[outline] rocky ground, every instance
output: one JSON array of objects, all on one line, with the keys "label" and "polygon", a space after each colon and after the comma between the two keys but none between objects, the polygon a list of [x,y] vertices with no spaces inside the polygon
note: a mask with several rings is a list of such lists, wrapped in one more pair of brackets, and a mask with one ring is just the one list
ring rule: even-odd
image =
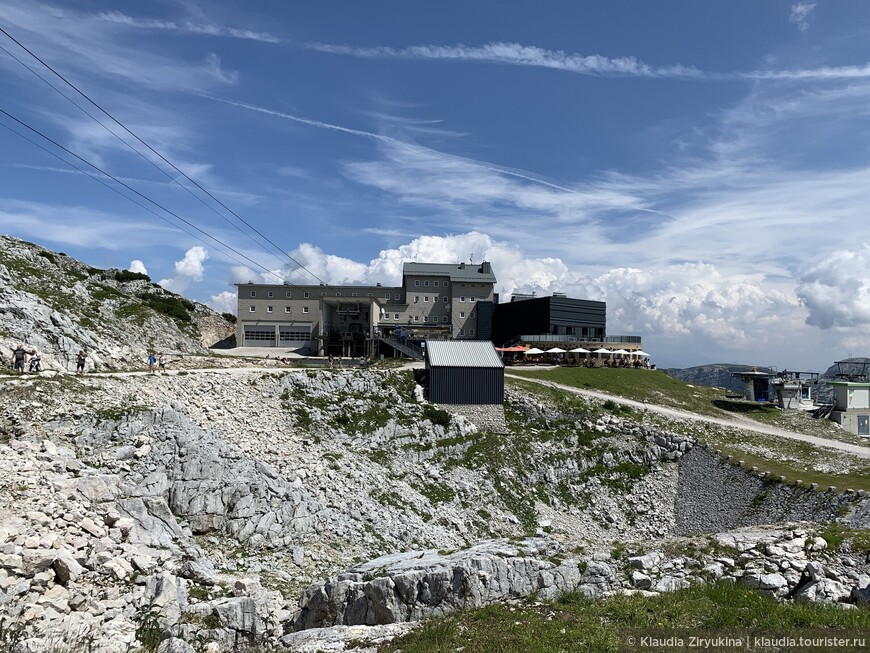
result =
[{"label": "rocky ground", "polygon": [[[509,390],[501,434],[478,429],[474,411],[453,415],[423,402],[411,371],[243,370],[233,372],[178,372],[166,375],[14,378],[0,382],[4,420],[0,438],[0,613],[4,627],[22,628],[31,649],[48,648],[60,638],[92,638],[97,650],[121,650],[148,632],[222,650],[257,641],[303,651],[365,637],[355,625],[385,624],[536,592],[544,596],[578,586],[591,594],[618,591],[662,591],[722,576],[780,595],[850,602],[860,600],[867,585],[865,558],[830,550],[806,527],[699,538],[700,549],[668,543],[687,523],[680,496],[682,460],[697,449],[691,435],[663,431],[578,398],[553,398]],[[807,504],[808,514],[855,511],[861,500],[855,496],[844,504],[815,500]],[[781,511],[789,496],[756,499],[752,484],[733,500]],[[641,566],[622,542],[646,542]],[[734,517],[753,523],[749,504]],[[327,627],[316,636],[296,630]],[[376,640],[385,634],[377,629],[364,632]],[[712,510],[701,502],[693,510]]]}]

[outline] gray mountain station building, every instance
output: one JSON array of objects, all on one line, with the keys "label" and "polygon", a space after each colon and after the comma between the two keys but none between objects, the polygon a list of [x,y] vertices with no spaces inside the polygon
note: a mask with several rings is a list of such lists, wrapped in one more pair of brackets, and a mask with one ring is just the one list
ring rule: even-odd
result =
[{"label": "gray mountain station building", "polygon": [[501,359],[490,342],[452,341],[426,341],[425,351],[430,402],[444,404],[492,404],[501,405],[504,401],[504,366]]}]

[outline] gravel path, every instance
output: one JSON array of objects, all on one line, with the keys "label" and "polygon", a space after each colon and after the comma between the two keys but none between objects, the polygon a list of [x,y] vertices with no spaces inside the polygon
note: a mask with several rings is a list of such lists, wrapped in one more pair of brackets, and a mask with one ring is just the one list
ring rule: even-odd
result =
[{"label": "gravel path", "polygon": [[537,379],[521,376],[506,374],[506,376],[555,388],[582,396],[612,401],[644,411],[654,412],[672,418],[705,422],[722,426],[741,429],[803,442],[819,447],[833,449],[863,458],[870,459],[870,447],[861,446],[833,440],[824,439],[771,426],[742,420],[712,417],[630,399],[601,392],[579,389],[575,387]]}]

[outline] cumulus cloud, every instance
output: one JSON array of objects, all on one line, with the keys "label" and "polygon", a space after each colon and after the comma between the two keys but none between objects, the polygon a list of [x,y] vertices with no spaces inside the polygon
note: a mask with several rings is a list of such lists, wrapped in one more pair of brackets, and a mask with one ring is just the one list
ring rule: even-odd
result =
[{"label": "cumulus cloud", "polygon": [[183,258],[175,263],[175,276],[162,279],[157,283],[172,292],[181,293],[194,281],[201,281],[204,273],[204,261],[209,258],[208,250],[201,246],[194,246],[188,250]]},{"label": "cumulus cloud", "polygon": [[870,323],[870,244],[865,243],[860,249],[835,252],[814,265],[800,278],[796,291],[808,310],[807,324],[826,329],[841,327],[867,327]]},{"label": "cumulus cloud", "polygon": [[211,308],[217,312],[222,313],[229,313],[236,314],[237,310],[237,293],[230,291],[223,291],[215,295],[211,295],[206,304]]},{"label": "cumulus cloud", "polygon": [[518,245],[496,240],[484,233],[470,232],[450,236],[422,236],[396,248],[381,251],[378,257],[364,264],[327,254],[313,245],[304,244],[292,254],[330,284],[347,283],[397,285],[401,283],[402,266],[405,261],[448,263],[490,260],[498,280],[496,289],[504,302],[514,293],[534,293],[541,296],[563,291],[572,297],[608,302],[608,332],[651,337],[660,344],[677,348],[689,338],[706,341],[709,348],[721,356],[767,339],[779,329],[800,327],[806,315],[801,303],[793,293],[765,287],[762,276],[724,274],[711,264],[688,263],[644,269],[614,268],[599,274],[582,274],[558,257],[529,257]]},{"label": "cumulus cloud", "polygon": [[136,260],[131,261],[127,269],[132,272],[144,274],[147,274],[147,269],[144,263],[140,260],[136,259]]},{"label": "cumulus cloud", "polygon": [[806,32],[809,26],[809,22],[808,21],[810,13],[815,9],[817,3],[799,2],[790,7],[789,22],[794,23],[801,32]]}]

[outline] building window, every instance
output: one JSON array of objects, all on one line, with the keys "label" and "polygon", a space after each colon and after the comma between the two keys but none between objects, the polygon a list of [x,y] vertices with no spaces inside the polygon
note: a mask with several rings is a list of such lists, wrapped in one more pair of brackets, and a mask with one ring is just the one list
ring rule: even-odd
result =
[{"label": "building window", "polygon": [[465,334],[465,333],[464,329],[460,329],[459,334],[459,336],[464,336]]},{"label": "building window", "polygon": [[425,280],[424,283],[424,287],[429,287],[429,280]]},{"label": "building window", "polygon": [[414,323],[419,321],[419,317],[415,315],[413,318]]},{"label": "building window", "polygon": [[465,312],[460,312],[459,316],[461,320],[465,318]]},{"label": "building window", "polygon": [[429,299],[429,297],[428,295],[424,295],[423,297],[423,301],[426,303],[428,303]]},{"label": "building window", "polygon": [[470,336],[472,336],[472,338],[475,334],[475,330],[473,328],[471,329],[470,330]]},{"label": "building window", "polygon": [[394,314],[394,319],[397,320],[399,320],[399,314],[397,313]]},{"label": "building window", "polygon": [[469,315],[470,320],[471,319],[475,319],[473,318],[475,317],[473,312],[469,313]]},{"label": "building window", "polygon": [[287,306],[285,308],[285,313],[290,314],[291,312],[291,307]]},{"label": "building window", "polygon": [[267,306],[267,311],[268,313],[272,313],[273,311],[273,306]]},{"label": "building window", "polygon": [[390,293],[388,292],[386,293],[385,294],[384,299],[389,300],[390,298]]},{"label": "building window", "polygon": [[303,294],[303,298],[307,298],[306,299],[310,297],[310,293],[306,291]]},{"label": "building window", "polygon": [[432,283],[434,283],[434,287],[439,287],[439,282],[440,281],[436,280]]},{"label": "building window", "polygon": [[367,297],[373,297],[373,293],[369,292],[368,294],[367,292]]},{"label": "building window", "polygon": [[470,302],[475,302],[476,300],[477,299],[473,296],[472,296],[468,298]]},{"label": "building window", "polygon": [[250,306],[248,311],[252,313],[256,311],[256,307],[254,306]]},{"label": "building window", "polygon": [[351,294],[352,297],[357,297],[359,293],[353,292]]},{"label": "building window", "polygon": [[[395,295],[394,293],[394,299],[395,301],[399,301],[400,299],[400,294],[396,293]],[[387,298],[389,298],[388,296]]]},{"label": "building window", "polygon": [[423,322],[428,322],[428,316],[423,316]]},{"label": "building window", "polygon": [[414,283],[415,286],[418,287],[420,286],[420,280],[415,280]]},{"label": "building window", "polygon": [[449,301],[448,296],[445,295],[443,298],[443,302],[446,303]]},{"label": "building window", "polygon": [[308,314],[309,312],[309,307],[307,306],[303,306],[302,310],[303,314]]},{"label": "building window", "polygon": [[447,316],[443,316],[442,318],[442,322],[445,323],[449,322],[448,321],[448,317]]},{"label": "building window", "polygon": [[444,288],[445,287],[448,287],[448,281],[445,280],[443,283]]},{"label": "building window", "polygon": [[460,302],[465,302],[465,296],[460,296]]},{"label": "building window", "polygon": [[286,298],[289,299],[292,297],[292,292],[288,290],[285,294]]},{"label": "building window", "polygon": [[414,296],[414,303],[419,303],[419,296]]},{"label": "building window", "polygon": [[272,291],[268,291],[267,293],[267,297],[269,298],[273,298],[274,296],[274,292]]},{"label": "building window", "polygon": [[256,292],[255,290],[251,290],[250,292],[250,296],[251,298],[255,298],[256,296]]},{"label": "building window", "polygon": [[337,291],[336,294],[336,296],[342,296],[342,293],[339,291]]}]

